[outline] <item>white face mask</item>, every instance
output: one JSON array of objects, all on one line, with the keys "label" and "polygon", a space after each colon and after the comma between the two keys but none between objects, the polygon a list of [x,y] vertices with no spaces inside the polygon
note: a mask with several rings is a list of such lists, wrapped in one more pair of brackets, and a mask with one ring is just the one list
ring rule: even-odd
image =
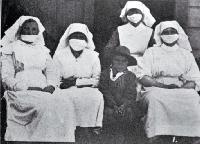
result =
[{"label": "white face mask", "polygon": [[21,39],[24,41],[32,42],[36,42],[35,41],[38,37],[38,35],[21,35]]},{"label": "white face mask", "polygon": [[73,50],[78,51],[80,51],[87,47],[87,42],[84,40],[74,39],[70,39],[69,42],[69,44]]},{"label": "white face mask", "polygon": [[142,15],[140,14],[135,14],[128,16],[127,14],[127,18],[130,22],[134,23],[137,23],[141,21],[142,19]]},{"label": "white face mask", "polygon": [[171,35],[161,35],[161,38],[165,43],[170,44],[178,40],[179,36],[178,34],[175,34]]}]

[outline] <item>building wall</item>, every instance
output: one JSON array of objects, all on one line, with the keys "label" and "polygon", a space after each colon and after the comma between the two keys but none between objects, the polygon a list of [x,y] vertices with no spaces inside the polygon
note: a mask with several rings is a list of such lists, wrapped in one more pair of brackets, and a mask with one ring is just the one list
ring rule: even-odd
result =
[{"label": "building wall", "polygon": [[[121,10],[124,6],[128,0],[95,0],[94,11],[94,38],[97,49],[100,53],[103,50],[109,39],[110,38],[113,31],[116,30],[117,26],[121,25],[123,24],[119,16],[120,16]],[[156,21],[155,25],[164,20],[170,20],[175,19],[175,4],[176,0],[143,0],[139,0],[142,2],[149,8],[153,16],[155,17]],[[178,1],[184,1],[182,0],[177,0]],[[181,19],[180,21],[182,23],[183,23]]]},{"label": "building wall", "polygon": [[188,17],[187,30],[189,37],[189,39],[191,43],[193,50],[193,52],[194,56],[200,58],[200,0],[188,0]]},{"label": "building wall", "polygon": [[[113,29],[114,31],[118,25],[122,24],[119,17],[121,9],[125,4],[127,0],[3,0],[3,6],[2,29],[2,33],[14,23],[19,16],[24,15],[31,15],[39,17],[46,29],[49,37],[47,43],[49,43],[48,47],[54,51],[60,38],[64,31],[70,23],[75,22],[79,22],[86,23],[94,34],[94,38],[97,49],[100,53],[105,46],[112,33]],[[200,57],[200,0],[140,0],[144,3],[149,7],[152,13],[157,20],[156,24],[163,20],[176,19],[186,31],[189,36],[190,40],[194,53],[195,57]]]},{"label": "building wall", "polygon": [[50,48],[52,52],[54,52],[57,45],[61,36],[62,36],[64,32],[69,25],[69,24],[77,22],[81,23],[85,23],[89,28],[91,31],[93,28],[94,4],[94,0],[3,0],[3,11],[2,24],[3,22],[2,35],[8,27],[9,28],[21,15],[29,15],[38,17],[40,19],[46,30],[45,35],[47,37],[45,40],[48,48]]}]

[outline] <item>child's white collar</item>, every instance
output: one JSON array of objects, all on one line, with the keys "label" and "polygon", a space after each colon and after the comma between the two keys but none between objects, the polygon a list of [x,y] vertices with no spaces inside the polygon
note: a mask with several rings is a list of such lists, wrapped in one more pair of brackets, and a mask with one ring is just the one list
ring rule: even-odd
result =
[{"label": "child's white collar", "polygon": [[118,78],[124,74],[124,72],[118,72],[114,78],[113,76],[113,72],[111,67],[110,69],[110,78],[112,81],[116,81]]}]

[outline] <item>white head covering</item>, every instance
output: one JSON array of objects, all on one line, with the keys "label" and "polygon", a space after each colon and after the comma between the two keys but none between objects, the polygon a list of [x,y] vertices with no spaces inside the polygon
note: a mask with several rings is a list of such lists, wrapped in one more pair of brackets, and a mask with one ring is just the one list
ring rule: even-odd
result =
[{"label": "white head covering", "polygon": [[37,40],[32,44],[44,45],[43,46],[45,45],[43,34],[43,33],[45,29],[41,22],[40,21],[37,17],[27,16],[21,16],[5,33],[5,35],[0,42],[0,43],[1,46],[5,46],[17,40],[18,40],[18,39],[17,35],[16,35],[19,29],[25,21],[31,19],[35,20],[38,25],[39,31]]},{"label": "white head covering", "polygon": [[188,39],[188,37],[182,28],[177,21],[165,21],[163,22],[162,22],[156,26],[154,34],[154,38],[156,42],[157,43],[153,46],[161,46],[162,43],[161,38],[161,36],[160,38],[162,32],[164,29],[172,27],[173,28],[177,30],[178,32],[179,38],[177,42],[177,43],[180,47],[190,51],[192,51],[192,49],[190,43]]},{"label": "white head covering", "polygon": [[93,40],[93,36],[91,32],[89,30],[87,26],[87,25],[79,23],[72,23],[74,24],[70,24],[68,28],[66,30],[64,34],[61,38],[60,40],[57,48],[55,54],[62,49],[63,49],[69,46],[68,41],[65,40],[71,35],[71,34],[76,32],[80,32],[86,35],[88,41],[87,42],[87,46],[86,48],[93,50],[95,49],[95,46]]},{"label": "white head covering", "polygon": [[151,15],[149,8],[146,7],[142,2],[138,1],[127,1],[126,5],[124,7],[121,11],[121,13],[120,18],[124,21],[126,21],[126,14],[128,11],[129,10],[133,8],[135,8],[141,10],[144,15],[144,19],[143,22],[144,22],[146,26],[151,27],[152,27],[152,25],[156,22],[155,18]]}]

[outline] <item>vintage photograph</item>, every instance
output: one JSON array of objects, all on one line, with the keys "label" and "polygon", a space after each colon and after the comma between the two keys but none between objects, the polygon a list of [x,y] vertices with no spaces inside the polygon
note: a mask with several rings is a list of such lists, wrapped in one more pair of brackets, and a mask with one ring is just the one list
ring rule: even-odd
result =
[{"label": "vintage photograph", "polygon": [[81,144],[200,144],[200,0],[0,0],[1,31],[0,48],[0,83],[1,105],[1,144],[66,144],[70,143]]}]

